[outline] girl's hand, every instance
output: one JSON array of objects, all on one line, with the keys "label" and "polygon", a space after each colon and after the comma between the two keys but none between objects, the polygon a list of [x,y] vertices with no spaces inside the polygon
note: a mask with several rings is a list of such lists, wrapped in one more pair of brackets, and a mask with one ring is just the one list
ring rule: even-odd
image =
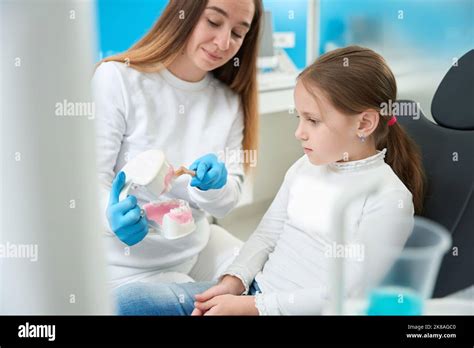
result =
[{"label": "girl's hand", "polygon": [[[201,303],[208,301],[217,296],[227,294],[238,295],[242,294],[245,288],[240,279],[236,277],[229,275],[225,275],[219,283],[200,294],[195,295],[196,300],[195,305]],[[206,312],[199,310],[197,306],[194,310],[191,315],[202,315]]]},{"label": "girl's hand", "polygon": [[239,296],[228,294],[224,295],[221,295],[214,297],[210,300],[203,303],[196,303],[196,309],[204,315],[259,315],[257,308],[255,306],[255,300],[254,296]]},{"label": "girl's hand", "polygon": [[193,163],[189,167],[190,170],[196,171],[196,174],[191,181],[190,185],[198,188],[201,190],[206,191],[210,189],[220,189],[226,184],[227,180],[227,172],[224,162],[219,162],[217,156],[214,154],[208,154],[198,159]]}]

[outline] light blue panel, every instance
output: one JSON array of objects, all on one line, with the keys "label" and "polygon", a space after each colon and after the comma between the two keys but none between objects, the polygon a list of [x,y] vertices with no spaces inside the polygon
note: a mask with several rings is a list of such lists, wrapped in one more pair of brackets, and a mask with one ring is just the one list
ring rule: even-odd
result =
[{"label": "light blue panel", "polygon": [[99,36],[99,43],[100,51],[103,57],[127,50],[130,46],[141,38],[153,25],[157,20],[166,6],[168,0],[97,0],[97,12]]},{"label": "light blue panel", "polygon": [[321,30],[320,43],[320,53],[324,53],[333,44],[337,46],[344,46],[352,44],[364,44],[370,48],[372,43],[377,47],[383,47],[382,51],[398,46],[402,49],[416,48],[419,53],[428,53],[451,56],[464,53],[474,46],[474,1],[470,0],[388,0],[384,1],[374,0],[320,0],[320,26]]},{"label": "light blue panel", "polygon": [[298,68],[303,69],[306,64],[306,31],[308,0],[264,0],[263,3],[265,9],[272,12],[274,28],[275,32],[295,32],[295,47],[290,49],[285,49],[288,54]]}]

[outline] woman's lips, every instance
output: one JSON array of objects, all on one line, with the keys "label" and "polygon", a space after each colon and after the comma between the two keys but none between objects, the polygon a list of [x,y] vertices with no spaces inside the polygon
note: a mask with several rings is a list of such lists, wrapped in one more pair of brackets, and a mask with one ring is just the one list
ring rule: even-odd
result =
[{"label": "woman's lips", "polygon": [[223,58],[214,55],[210,53],[206,50],[203,47],[202,49],[205,53],[208,58],[214,61],[218,61],[219,60]]},{"label": "woman's lips", "polygon": [[303,148],[305,153],[307,154],[312,152],[313,150],[309,148],[303,147],[305,148]]}]

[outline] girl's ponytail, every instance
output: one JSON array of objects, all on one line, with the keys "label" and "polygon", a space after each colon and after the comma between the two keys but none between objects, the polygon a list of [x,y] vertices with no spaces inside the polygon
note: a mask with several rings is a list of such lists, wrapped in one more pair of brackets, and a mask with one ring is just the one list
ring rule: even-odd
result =
[{"label": "girl's ponytail", "polygon": [[415,213],[419,215],[422,212],[425,189],[425,179],[420,152],[417,145],[406,132],[404,128],[397,121],[394,124],[388,127],[388,132],[385,137],[381,137],[376,148],[387,148],[386,162],[405,185],[412,194]]}]

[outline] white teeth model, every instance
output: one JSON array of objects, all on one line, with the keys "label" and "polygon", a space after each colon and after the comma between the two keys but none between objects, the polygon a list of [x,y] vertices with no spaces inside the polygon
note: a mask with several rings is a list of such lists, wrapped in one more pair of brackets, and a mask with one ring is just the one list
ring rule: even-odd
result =
[{"label": "white teeth model", "polygon": [[145,211],[151,227],[157,232],[161,230],[161,234],[168,239],[174,239],[186,236],[195,230],[195,225],[191,209],[187,201],[177,199],[163,202],[152,202],[144,205],[143,208]]},{"label": "white teeth model", "polygon": [[166,159],[163,151],[156,149],[150,149],[139,154],[130,160],[122,169],[126,176],[126,183],[120,194],[120,200],[125,199],[130,189],[134,189],[139,186],[144,186],[157,197],[166,192],[169,192],[176,178],[184,174],[194,176],[195,172],[188,169],[182,166],[175,171],[172,165]]},{"label": "white teeth model", "polygon": [[[126,175],[126,183],[120,194],[120,200],[125,199],[129,191],[139,187],[143,187],[153,195],[155,199],[164,193],[170,191],[172,185],[175,179],[181,175],[186,174],[194,176],[195,172],[188,169],[182,166],[175,171],[172,165],[168,163],[163,152],[158,149],[151,149],[144,152],[140,153],[129,161],[122,169]],[[173,200],[160,202],[151,202],[143,206],[151,227],[150,232],[155,232],[160,234],[167,239],[174,239],[182,237],[194,231],[195,225],[191,210],[187,201],[177,199]]]},{"label": "white teeth model", "polygon": [[153,149],[141,153],[129,160],[122,170],[126,175],[126,183],[120,194],[120,200],[125,199],[130,189],[132,189],[136,186],[144,186],[157,197],[170,188],[170,184],[172,177],[172,168],[166,160],[164,154],[161,150]]}]

